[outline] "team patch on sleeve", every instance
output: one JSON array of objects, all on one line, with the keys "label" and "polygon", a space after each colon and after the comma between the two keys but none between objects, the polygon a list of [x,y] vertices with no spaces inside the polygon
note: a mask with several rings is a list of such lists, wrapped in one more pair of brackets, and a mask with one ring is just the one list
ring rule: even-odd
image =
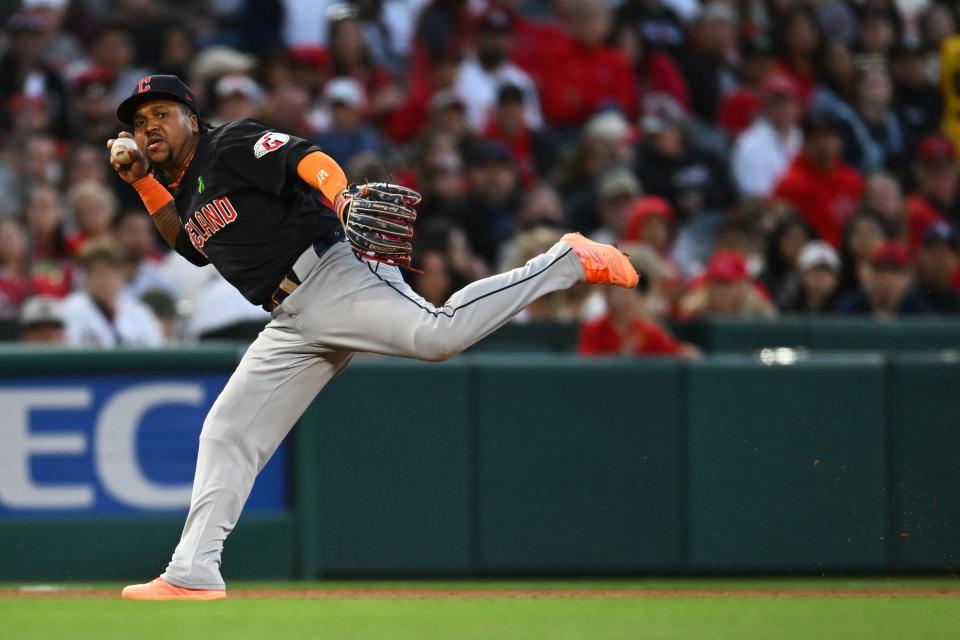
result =
[{"label": "team patch on sleeve", "polygon": [[267,132],[258,139],[254,146],[254,154],[256,158],[260,158],[265,155],[280,148],[288,142],[290,138],[287,134],[276,132]]}]

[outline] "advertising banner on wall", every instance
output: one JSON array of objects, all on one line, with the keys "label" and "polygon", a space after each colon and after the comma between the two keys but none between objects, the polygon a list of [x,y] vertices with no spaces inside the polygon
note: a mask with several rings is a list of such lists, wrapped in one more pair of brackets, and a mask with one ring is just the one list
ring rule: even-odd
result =
[{"label": "advertising banner on wall", "polygon": [[[166,376],[136,375],[67,376],[47,378],[0,378],[0,518],[185,513],[189,505],[200,432],[206,414],[228,379],[226,374]],[[279,510],[286,508],[286,448],[282,445],[259,477],[244,512]]]}]

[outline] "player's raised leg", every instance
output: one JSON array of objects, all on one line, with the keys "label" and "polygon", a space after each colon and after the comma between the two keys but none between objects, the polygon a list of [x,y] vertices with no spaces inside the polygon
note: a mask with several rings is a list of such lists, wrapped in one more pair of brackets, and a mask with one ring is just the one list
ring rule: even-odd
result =
[{"label": "player's raised leg", "polygon": [[225,587],[219,568],[224,541],[236,524],[257,475],[321,388],[350,362],[350,353],[323,352],[305,343],[281,311],[269,324],[251,346],[211,409],[202,429],[191,505],[181,539],[163,576],[150,583],[125,588],[122,596],[127,599],[212,599],[225,596]]},{"label": "player's raised leg", "polygon": [[[331,251],[288,301],[293,315],[304,336],[338,349],[379,353],[433,361],[447,360],[497,329],[534,300],[548,293],[570,287],[579,282],[636,287],[639,278],[626,256],[614,247],[593,242],[578,234],[567,234],[547,252],[532,259],[522,267],[475,282],[452,295],[442,307],[434,307],[405,284],[398,268],[367,261],[358,263],[345,244]],[[332,280],[341,284],[330,288],[321,283]]]}]

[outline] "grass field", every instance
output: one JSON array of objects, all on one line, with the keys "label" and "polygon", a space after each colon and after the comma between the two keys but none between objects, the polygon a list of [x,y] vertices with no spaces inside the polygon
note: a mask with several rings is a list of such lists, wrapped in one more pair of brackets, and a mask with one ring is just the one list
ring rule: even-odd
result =
[{"label": "grass field", "polygon": [[0,585],[0,638],[15,640],[113,640],[231,639],[284,640],[297,638],[377,640],[646,639],[838,639],[851,640],[960,638],[960,580],[943,579],[807,580],[712,580],[393,582],[232,583],[228,601],[127,603],[118,599],[120,585],[110,584],[52,586]]}]

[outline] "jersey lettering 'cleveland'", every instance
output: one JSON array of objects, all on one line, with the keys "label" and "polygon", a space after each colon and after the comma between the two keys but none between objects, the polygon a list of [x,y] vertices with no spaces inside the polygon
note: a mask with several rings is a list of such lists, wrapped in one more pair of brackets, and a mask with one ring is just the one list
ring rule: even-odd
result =
[{"label": "jersey lettering 'cleveland'", "polygon": [[256,120],[244,119],[231,122],[201,135],[192,161],[174,194],[177,210],[183,224],[176,245],[176,251],[196,265],[211,264],[253,304],[264,304],[298,257],[304,250],[338,223],[335,214],[321,202],[319,195],[297,176],[296,166],[304,156],[320,149],[305,140],[272,130]]},{"label": "jersey lettering 'cleveland'", "polygon": [[207,240],[213,235],[237,219],[237,214],[228,197],[215,198],[211,203],[196,211],[190,219],[184,223],[184,228],[194,248],[205,255],[203,248]]}]

